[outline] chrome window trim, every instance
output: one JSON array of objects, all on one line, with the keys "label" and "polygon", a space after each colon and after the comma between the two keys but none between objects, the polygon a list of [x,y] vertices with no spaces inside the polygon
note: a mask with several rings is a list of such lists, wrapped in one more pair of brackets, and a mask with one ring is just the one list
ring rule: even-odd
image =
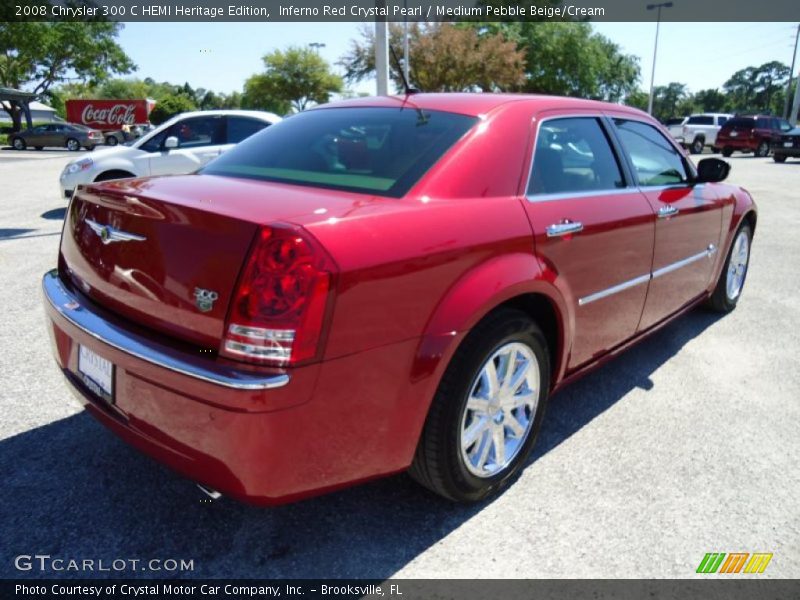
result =
[{"label": "chrome window trim", "polygon": [[526,199],[532,203],[568,199],[577,199],[593,197],[600,197],[612,195],[621,195],[639,193],[639,189],[635,187],[625,187],[623,188],[617,188],[602,190],[597,190],[586,192],[564,192],[545,194],[526,194]]},{"label": "chrome window trim", "polygon": [[613,295],[667,274],[698,261],[704,258],[713,256],[717,251],[717,247],[713,244],[709,244],[706,250],[670,264],[644,275],[642,275],[580,298],[578,301],[578,306],[584,306],[597,300]]},{"label": "chrome window trim", "polygon": [[619,151],[615,146],[611,139],[607,140],[611,151],[618,163],[618,167],[625,183],[625,187],[602,190],[594,190],[586,192],[563,192],[548,194],[529,194],[528,190],[531,182],[533,165],[539,134],[542,124],[548,121],[562,119],[587,118],[597,120],[605,136],[610,137],[610,132],[606,131],[604,124],[607,116],[601,113],[570,113],[549,116],[539,119],[533,117],[532,121],[538,121],[536,132],[531,149],[531,154],[528,167],[528,172],[524,188],[524,196],[530,202],[537,202],[611,195],[625,193],[633,193],[639,191],[633,181],[627,181],[634,174],[629,175],[623,164],[627,159],[619,155]]},{"label": "chrome window trim", "polygon": [[262,390],[278,388],[287,385],[290,379],[289,374],[263,375],[242,371],[222,365],[200,365],[201,359],[190,357],[183,359],[174,355],[166,348],[157,343],[131,332],[124,331],[83,304],[77,296],[68,291],[58,277],[58,272],[54,269],[44,275],[42,282],[44,296],[52,307],[69,322],[83,332],[97,340],[129,355],[149,363],[183,375],[224,387],[240,390]]}]

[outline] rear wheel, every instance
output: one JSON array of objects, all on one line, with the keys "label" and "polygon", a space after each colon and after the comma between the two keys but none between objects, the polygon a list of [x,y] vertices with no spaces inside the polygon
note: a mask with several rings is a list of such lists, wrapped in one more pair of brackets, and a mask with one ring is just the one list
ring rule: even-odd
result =
[{"label": "rear wheel", "polygon": [[70,151],[78,151],[80,148],[80,144],[77,140],[73,138],[69,138],[66,142],[66,148]]},{"label": "rear wheel", "polygon": [[40,151],[44,150],[43,149],[43,146],[35,146],[35,150]]},{"label": "rear wheel", "polygon": [[14,149],[19,150],[21,151],[26,149],[26,142],[21,138],[17,137],[12,140],[12,145]]},{"label": "rear wheel", "polygon": [[769,143],[766,141],[761,141],[758,145],[755,151],[755,157],[764,157],[768,156],[770,149]]},{"label": "rear wheel", "polygon": [[782,163],[786,162],[787,158],[787,156],[785,155],[773,154],[773,160],[777,163]]},{"label": "rear wheel", "polygon": [[740,227],[735,236],[722,271],[714,291],[709,300],[710,307],[716,311],[726,313],[731,311],[735,308],[744,286],[749,264],[752,235],[752,230],[749,224],[745,223]]},{"label": "rear wheel", "polygon": [[114,136],[107,136],[105,140],[107,146],[116,146],[118,143],[118,139]]},{"label": "rear wheel", "polygon": [[410,473],[418,482],[444,497],[461,502],[479,501],[497,492],[521,470],[533,446],[543,419],[549,386],[549,357],[545,339],[539,327],[524,312],[501,308],[473,329],[456,352],[441,381],[424,427]]},{"label": "rear wheel", "polygon": [[729,157],[732,155],[733,151],[731,148],[725,147],[724,147],[721,152],[722,156],[725,157]]},{"label": "rear wheel", "polygon": [[704,138],[696,138],[691,145],[690,150],[692,154],[702,154],[704,147]]}]

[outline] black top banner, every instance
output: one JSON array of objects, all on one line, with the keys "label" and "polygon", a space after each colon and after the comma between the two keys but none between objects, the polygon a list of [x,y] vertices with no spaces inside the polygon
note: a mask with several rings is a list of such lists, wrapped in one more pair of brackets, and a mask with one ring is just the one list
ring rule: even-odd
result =
[{"label": "black top banner", "polygon": [[655,20],[681,22],[791,22],[800,20],[800,0],[675,0],[664,2],[641,0],[3,0],[0,10],[0,20],[8,22],[39,21],[85,21],[96,20],[152,22],[199,22],[206,21],[255,22],[326,22],[369,22],[377,20],[396,21],[539,21],[546,22],[569,21],[648,22]]}]

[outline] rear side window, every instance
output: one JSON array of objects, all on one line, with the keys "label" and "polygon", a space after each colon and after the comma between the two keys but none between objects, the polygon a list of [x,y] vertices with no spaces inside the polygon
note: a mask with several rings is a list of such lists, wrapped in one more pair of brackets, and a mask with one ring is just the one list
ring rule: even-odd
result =
[{"label": "rear side window", "polygon": [[771,119],[762,117],[760,117],[756,119],[756,128],[761,129],[770,129],[771,127]]},{"label": "rear side window", "polygon": [[246,139],[201,171],[207,174],[254,179],[375,194],[393,197],[402,197],[442,155],[476,123],[476,117],[445,112],[416,109],[412,107],[394,108],[354,108],[319,109],[297,114]]},{"label": "rear side window", "polygon": [[728,128],[747,129],[753,129],[755,126],[755,119],[748,117],[735,117],[731,119],[726,123]]},{"label": "rear side window", "polygon": [[223,133],[222,128],[223,118],[219,116],[206,116],[183,119],[170,127],[156,135],[139,147],[145,152],[160,152],[167,137],[177,137],[179,142],[178,149],[188,149],[223,144]]},{"label": "rear side window", "polygon": [[270,123],[256,119],[233,116],[227,117],[227,143],[231,143],[236,144],[267,127]]},{"label": "rear side window", "polygon": [[650,125],[635,121],[620,119],[614,119],[622,143],[630,157],[640,185],[645,186],[658,186],[685,183],[688,179],[682,156],[678,151],[660,132]]},{"label": "rear side window", "polygon": [[720,117],[717,117],[719,127],[725,124],[727,122],[728,118],[729,117],[722,116],[718,116]]},{"label": "rear side window", "polygon": [[604,131],[596,118],[563,118],[547,120],[540,124],[537,139],[528,191],[528,195],[579,192],[607,191],[626,186],[621,170]]},{"label": "rear side window", "polygon": [[712,116],[701,115],[699,116],[693,116],[688,119],[687,124],[702,125],[714,125]]}]

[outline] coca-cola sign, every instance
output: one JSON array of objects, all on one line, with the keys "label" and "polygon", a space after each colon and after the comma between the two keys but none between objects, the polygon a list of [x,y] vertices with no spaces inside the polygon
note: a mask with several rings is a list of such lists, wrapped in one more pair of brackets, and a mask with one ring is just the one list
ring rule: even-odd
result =
[{"label": "coca-cola sign", "polygon": [[132,125],[147,122],[151,103],[145,100],[90,100],[69,100],[66,104],[68,121],[81,124],[100,129],[121,129],[123,125]]},{"label": "coca-cola sign", "polygon": [[113,125],[121,125],[125,124],[132,125],[135,123],[134,110],[135,112],[135,105],[117,104],[110,108],[96,108],[91,104],[87,104],[84,108],[81,115],[81,122],[85,124],[94,122],[97,123],[101,122]]}]

